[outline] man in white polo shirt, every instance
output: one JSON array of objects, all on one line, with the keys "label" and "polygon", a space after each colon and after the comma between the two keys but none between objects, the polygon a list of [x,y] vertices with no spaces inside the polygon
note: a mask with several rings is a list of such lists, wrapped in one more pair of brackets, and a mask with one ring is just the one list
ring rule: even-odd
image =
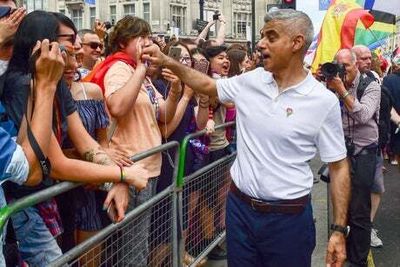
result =
[{"label": "man in white polo shirt", "polygon": [[313,183],[313,175],[307,162],[313,158],[318,149],[322,160],[329,163],[334,217],[333,233],[329,240],[326,260],[328,264],[342,265],[346,257],[345,242],[350,180],[343,133],[340,108],[337,98],[303,68],[303,58],[313,38],[312,23],[306,14],[293,10],[280,10],[266,14],[261,40],[257,45],[263,56],[264,69],[260,68],[236,77],[216,81],[193,70],[182,66],[163,54],[155,47],[144,48],[142,59],[167,67],[180,77],[183,82],[197,92],[210,95],[218,95],[221,102],[234,102],[237,110],[237,140],[238,156],[231,169],[233,182],[228,196],[226,217],[228,260],[229,266],[277,266],[281,267],[302,266],[311,266],[311,257],[315,244],[315,231],[309,194]]}]

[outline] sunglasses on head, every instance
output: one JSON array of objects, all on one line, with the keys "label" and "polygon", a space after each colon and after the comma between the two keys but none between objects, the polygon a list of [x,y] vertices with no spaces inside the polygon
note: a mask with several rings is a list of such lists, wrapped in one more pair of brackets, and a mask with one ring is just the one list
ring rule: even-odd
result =
[{"label": "sunglasses on head", "polygon": [[91,49],[96,50],[99,46],[100,50],[102,50],[104,46],[103,45],[102,43],[92,42],[88,42],[90,43],[81,43],[84,45],[88,45]]}]

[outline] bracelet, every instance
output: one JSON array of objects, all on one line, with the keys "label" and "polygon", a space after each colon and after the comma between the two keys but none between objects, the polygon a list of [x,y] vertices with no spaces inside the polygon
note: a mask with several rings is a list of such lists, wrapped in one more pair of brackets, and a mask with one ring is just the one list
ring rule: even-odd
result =
[{"label": "bracelet", "polygon": [[120,182],[123,183],[125,182],[126,178],[126,174],[123,167],[122,166],[118,167],[120,168]]},{"label": "bracelet", "polygon": [[340,97],[343,99],[344,99],[348,96],[351,94],[349,93],[351,92],[347,91]]}]

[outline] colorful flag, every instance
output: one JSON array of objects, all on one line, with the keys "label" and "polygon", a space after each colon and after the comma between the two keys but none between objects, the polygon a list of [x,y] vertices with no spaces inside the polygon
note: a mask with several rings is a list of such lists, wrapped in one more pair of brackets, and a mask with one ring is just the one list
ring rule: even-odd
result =
[{"label": "colorful flag", "polygon": [[372,50],[385,44],[385,40],[389,37],[395,34],[396,30],[396,15],[385,12],[374,10],[370,10],[370,12],[374,17],[374,22],[372,26],[367,29],[360,23],[357,26],[356,33],[355,44],[362,44],[368,46]]},{"label": "colorful flag", "polygon": [[319,35],[318,45],[312,65],[312,70],[316,71],[319,65],[333,60],[334,56],[339,49],[346,48],[351,48],[354,44],[357,26],[359,21],[361,22],[363,26],[367,29],[371,26],[374,21],[373,16],[368,11],[363,9],[355,0],[332,0],[330,7],[329,7],[325,16],[323,22]]}]

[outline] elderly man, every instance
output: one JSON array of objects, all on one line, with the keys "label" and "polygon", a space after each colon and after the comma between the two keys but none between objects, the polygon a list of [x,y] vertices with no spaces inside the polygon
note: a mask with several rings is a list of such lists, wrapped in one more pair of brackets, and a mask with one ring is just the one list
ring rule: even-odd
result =
[{"label": "elderly man", "polygon": [[102,42],[97,34],[92,30],[86,29],[78,31],[78,34],[82,40],[83,52],[82,66],[78,69],[81,75],[81,78],[84,78],[93,68],[100,57],[104,47]]},{"label": "elderly man", "polygon": [[303,68],[303,58],[313,38],[313,26],[308,16],[302,12],[293,10],[280,10],[267,14],[258,47],[263,57],[264,68],[258,68],[242,75],[227,79],[214,80],[192,69],[185,67],[163,54],[154,46],[144,48],[142,59],[169,68],[186,84],[196,92],[219,97],[221,102],[234,102],[237,109],[237,158],[231,169],[232,182],[227,201],[226,214],[228,261],[229,266],[311,266],[311,257],[315,244],[315,230],[309,193],[313,183],[313,176],[307,161],[312,159],[318,150],[322,159],[329,163],[334,214],[333,232],[329,240],[326,260],[328,264],[336,263],[340,267],[345,259],[345,237],[347,233],[347,215],[350,186],[349,170],[344,141],[339,102],[336,97]]},{"label": "elderly man", "polygon": [[[371,223],[373,223],[374,219],[380,203],[382,195],[385,191],[384,187],[383,164],[383,156],[380,151],[377,155],[377,161],[374,182],[371,189]],[[358,69],[362,75],[366,75],[380,83],[379,77],[376,72],[371,71],[371,62],[372,56],[371,52],[367,46],[361,45],[355,45],[351,50],[355,53],[357,62]],[[371,228],[371,247],[382,247],[384,242],[378,237],[376,228]]]},{"label": "elderly man", "polygon": [[344,65],[346,74],[343,82],[338,76],[327,82],[328,86],[336,91],[343,104],[343,125],[349,156],[351,160],[352,176],[351,181],[352,185],[349,215],[350,234],[347,240],[347,255],[351,266],[367,266],[367,258],[370,246],[371,228],[371,222],[370,218],[371,210],[371,190],[374,180],[376,167],[378,147],[378,126],[375,119],[379,111],[380,103],[380,88],[378,83],[373,79],[360,73],[358,66],[356,55],[350,49],[342,49],[337,53],[336,58],[337,62]]}]

